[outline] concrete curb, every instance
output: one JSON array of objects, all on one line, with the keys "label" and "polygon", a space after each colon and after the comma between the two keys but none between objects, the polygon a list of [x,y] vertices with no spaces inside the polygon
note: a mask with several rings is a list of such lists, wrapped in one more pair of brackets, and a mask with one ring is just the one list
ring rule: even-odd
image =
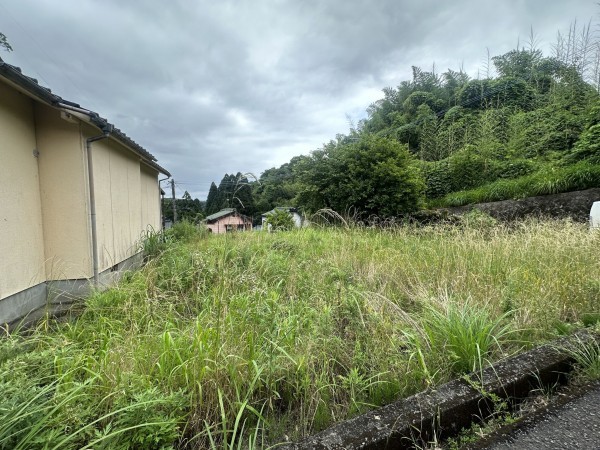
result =
[{"label": "concrete curb", "polygon": [[546,385],[566,382],[566,374],[572,370],[573,358],[566,352],[556,349],[573,347],[578,341],[589,342],[599,338],[585,330],[499,362],[480,373],[470,375],[470,381],[461,378],[442,385],[434,390],[422,392],[341,423],[299,442],[277,447],[288,450],[321,449],[408,449],[433,441],[455,436],[462,429],[488,416],[494,410],[490,394],[517,404],[533,390]]}]

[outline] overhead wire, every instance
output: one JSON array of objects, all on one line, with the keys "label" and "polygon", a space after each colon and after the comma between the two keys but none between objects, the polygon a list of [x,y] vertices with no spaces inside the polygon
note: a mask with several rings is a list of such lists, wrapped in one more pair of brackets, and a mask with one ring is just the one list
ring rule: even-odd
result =
[{"label": "overhead wire", "polygon": [[[21,29],[24,34],[34,45],[41,53],[54,63],[54,67],[68,80],[82,98],[84,96],[83,92],[65,70],[63,70],[63,64],[60,63],[41,46],[33,36],[14,16],[6,7],[4,4],[0,3],[0,7],[5,11],[8,17]],[[43,75],[36,70],[36,65],[34,64],[28,69],[35,73],[37,77],[43,81],[48,86],[52,85],[43,77]],[[18,53],[21,59],[26,59],[22,53]]]}]

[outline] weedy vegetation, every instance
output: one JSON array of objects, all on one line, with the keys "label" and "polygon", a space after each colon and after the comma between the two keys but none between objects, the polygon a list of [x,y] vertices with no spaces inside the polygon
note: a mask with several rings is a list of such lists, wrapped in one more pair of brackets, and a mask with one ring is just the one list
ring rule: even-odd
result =
[{"label": "weedy vegetation", "polygon": [[584,161],[569,166],[552,164],[543,165],[538,172],[528,175],[511,179],[502,179],[477,188],[452,193],[440,199],[430,201],[431,206],[460,206],[472,203],[490,202],[508,199],[518,199],[530,196],[548,195],[597,187],[600,183],[600,166]]},{"label": "weedy vegetation", "polygon": [[116,288],[92,294],[76,319],[43,322],[36,331],[8,333],[0,341],[0,448],[72,449],[264,448],[311,434],[339,421],[485,366],[495,360],[562,333],[566,328],[582,326],[581,320],[598,315],[600,234],[572,221],[528,221],[508,226],[474,216],[453,226],[366,228],[344,222],[341,226],[272,233],[234,233],[215,237],[184,223],[164,234],[149,233],[143,245],[149,257],[144,269],[127,274]]},{"label": "weedy vegetation", "polygon": [[586,382],[598,380],[600,379],[600,344],[597,339],[586,342],[578,338],[574,345],[568,348],[559,349],[568,353],[575,361],[575,363],[579,380]]}]

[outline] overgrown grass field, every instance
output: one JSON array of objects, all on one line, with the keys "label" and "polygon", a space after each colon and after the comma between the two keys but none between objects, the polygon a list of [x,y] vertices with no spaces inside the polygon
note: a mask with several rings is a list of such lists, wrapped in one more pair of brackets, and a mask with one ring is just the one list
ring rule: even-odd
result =
[{"label": "overgrown grass field", "polygon": [[570,330],[584,318],[599,313],[600,287],[600,234],[570,221],[528,222],[504,226],[474,215],[459,225],[418,228],[369,229],[359,228],[313,228],[281,233],[240,233],[214,237],[179,225],[168,243],[153,235],[146,243],[146,251],[157,254],[142,270],[127,275],[119,287],[90,296],[78,318],[60,322],[48,319],[30,334],[9,333],[0,343],[0,448],[93,449],[234,448],[264,448],[288,440],[295,440],[368,409],[414,393]]}]

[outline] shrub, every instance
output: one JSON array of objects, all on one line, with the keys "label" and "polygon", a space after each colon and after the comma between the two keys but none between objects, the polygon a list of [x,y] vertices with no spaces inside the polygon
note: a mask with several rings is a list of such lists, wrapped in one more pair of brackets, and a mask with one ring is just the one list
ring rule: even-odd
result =
[{"label": "shrub", "polygon": [[452,175],[450,172],[448,159],[444,160],[431,162],[423,162],[422,165],[426,186],[425,194],[428,199],[432,199],[441,197],[453,191]]},{"label": "shrub", "polygon": [[266,225],[270,225],[273,231],[285,231],[292,230],[295,226],[295,224],[292,215],[285,209],[276,209],[267,215]]},{"label": "shrub", "polygon": [[168,237],[172,237],[173,239],[183,241],[190,241],[205,234],[205,228],[196,225],[191,222],[186,220],[179,222],[175,223],[172,227],[165,231],[165,233]]}]

